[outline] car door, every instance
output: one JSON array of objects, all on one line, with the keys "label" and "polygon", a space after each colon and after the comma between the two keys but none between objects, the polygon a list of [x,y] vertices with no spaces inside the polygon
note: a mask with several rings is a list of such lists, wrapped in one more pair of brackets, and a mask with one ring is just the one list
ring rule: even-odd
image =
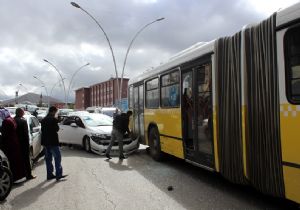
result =
[{"label": "car door", "polygon": [[59,138],[59,142],[64,143],[69,143],[73,142],[71,140],[72,131],[71,126],[72,123],[75,123],[74,117],[66,117],[63,122],[59,125],[60,129],[58,132]]},{"label": "car door", "polygon": [[[82,141],[84,134],[84,126],[80,118],[78,117],[73,117],[68,117],[64,120],[60,126],[59,136],[60,140],[60,142],[69,144],[73,144],[82,145]],[[76,124],[76,126],[70,126],[73,125]]]},{"label": "car door", "polygon": [[75,144],[82,145],[83,143],[83,138],[86,133],[84,124],[83,123],[80,117],[75,117],[75,121],[76,127],[71,126],[71,138],[73,142],[73,144]]},{"label": "car door", "polygon": [[33,157],[36,157],[41,151],[41,129],[40,125],[38,121],[34,116],[30,116],[29,119],[29,134],[31,139],[31,143],[33,151]]}]

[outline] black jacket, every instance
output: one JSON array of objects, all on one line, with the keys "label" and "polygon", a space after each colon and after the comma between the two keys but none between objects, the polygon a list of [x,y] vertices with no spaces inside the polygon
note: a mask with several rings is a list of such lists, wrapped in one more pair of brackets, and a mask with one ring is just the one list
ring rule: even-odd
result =
[{"label": "black jacket", "polygon": [[17,125],[17,130],[16,128],[17,136],[18,138],[21,146],[21,150],[24,155],[29,155],[29,139],[28,126],[27,121],[23,118],[19,117],[15,117],[14,119]]},{"label": "black jacket", "polygon": [[57,131],[58,133],[59,128],[58,124],[58,120],[55,117],[48,115],[41,121],[41,131],[42,129],[41,144],[44,146],[59,146],[59,141]]},{"label": "black jacket", "polygon": [[113,128],[114,128],[123,134],[125,134],[127,132],[129,133],[130,131],[128,127],[129,122],[129,118],[127,114],[125,113],[123,113],[119,115],[116,115],[113,121]]}]

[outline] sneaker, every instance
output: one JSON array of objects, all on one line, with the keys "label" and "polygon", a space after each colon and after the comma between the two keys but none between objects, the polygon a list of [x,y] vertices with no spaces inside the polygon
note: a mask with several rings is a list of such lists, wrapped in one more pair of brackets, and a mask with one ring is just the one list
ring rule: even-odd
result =
[{"label": "sneaker", "polygon": [[120,154],[119,159],[127,159],[127,157],[123,155],[121,155]]},{"label": "sneaker", "polygon": [[25,178],[28,180],[29,180],[37,178],[37,176],[35,175],[31,175]]},{"label": "sneaker", "polygon": [[56,177],[57,182],[58,181],[68,176],[69,175],[61,175],[63,176]]},{"label": "sneaker", "polygon": [[47,180],[51,180],[55,178],[56,178],[56,176],[52,174],[52,175],[47,177]]},{"label": "sneaker", "polygon": [[112,159],[111,158],[109,154],[106,154],[106,156],[108,159]]}]

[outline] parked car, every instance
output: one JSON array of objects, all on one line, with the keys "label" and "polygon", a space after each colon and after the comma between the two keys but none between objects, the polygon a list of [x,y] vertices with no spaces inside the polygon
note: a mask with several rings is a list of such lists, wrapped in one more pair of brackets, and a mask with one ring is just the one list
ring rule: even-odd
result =
[{"label": "parked car", "polygon": [[90,113],[100,113],[110,116],[110,117],[114,117],[115,113],[119,112],[120,110],[118,108],[114,107],[102,107],[92,106],[94,107],[90,107],[86,108],[86,112],[87,111]]},{"label": "parked car", "polygon": [[95,106],[91,107],[87,107],[86,110],[87,112],[92,113],[101,113],[101,107]]},{"label": "parked car", "polygon": [[48,111],[46,110],[42,110],[44,109],[40,110],[40,109],[36,111],[38,112],[37,118],[40,123],[42,119],[47,115]]},{"label": "parked car", "polygon": [[66,116],[71,112],[75,112],[74,111],[73,109],[59,109],[58,112],[58,117],[59,121],[63,121]]},{"label": "parked car", "polygon": [[[13,182],[12,173],[10,170],[10,167],[9,162],[6,156],[2,150],[0,148],[0,201],[3,201],[9,194],[10,193]],[[0,119],[0,145],[2,145],[2,135],[1,133],[2,119]]]},{"label": "parked car", "polygon": [[33,163],[37,161],[39,157],[43,154],[43,148],[41,144],[41,127],[39,122],[37,118],[32,115],[28,114],[25,114],[24,117],[26,120],[28,125],[28,129],[30,142],[30,158],[32,166],[33,164]]},{"label": "parked car", "polygon": [[[4,151],[0,150],[0,201],[3,201],[9,194],[11,190],[13,183],[12,173],[11,173],[8,159],[7,158],[3,152]],[[0,137],[1,139],[1,135],[0,133]]]},{"label": "parked car", "polygon": [[10,113],[11,116],[14,117],[16,113],[16,109],[19,107],[5,107],[5,109],[7,109]]},{"label": "parked car", "polygon": [[115,117],[113,116],[119,112],[121,111],[117,108],[115,107],[102,107],[101,110],[100,114],[101,113],[107,115],[111,117]]},{"label": "parked car", "polygon": [[[82,146],[87,152],[91,151],[100,155],[104,155],[107,148],[110,142],[111,137],[112,125],[113,119],[107,115],[101,114],[89,113],[85,111],[70,113],[64,120],[60,125],[60,129],[58,133],[59,137],[61,143],[78,145]],[[135,151],[139,145],[137,139],[133,140],[130,138],[123,138],[123,144],[124,152],[128,154]],[[118,142],[116,141],[112,148],[111,153],[118,154]]]}]

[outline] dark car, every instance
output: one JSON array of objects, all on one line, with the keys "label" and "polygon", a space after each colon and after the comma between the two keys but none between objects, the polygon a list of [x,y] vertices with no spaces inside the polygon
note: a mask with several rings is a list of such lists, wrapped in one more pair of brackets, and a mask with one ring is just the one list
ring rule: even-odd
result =
[{"label": "dark car", "polygon": [[[0,201],[2,201],[9,195],[13,183],[12,174],[10,170],[9,162],[6,156],[2,150],[0,148]],[[0,131],[0,142],[2,145],[2,136]],[[1,127],[0,129],[1,131]]]}]

